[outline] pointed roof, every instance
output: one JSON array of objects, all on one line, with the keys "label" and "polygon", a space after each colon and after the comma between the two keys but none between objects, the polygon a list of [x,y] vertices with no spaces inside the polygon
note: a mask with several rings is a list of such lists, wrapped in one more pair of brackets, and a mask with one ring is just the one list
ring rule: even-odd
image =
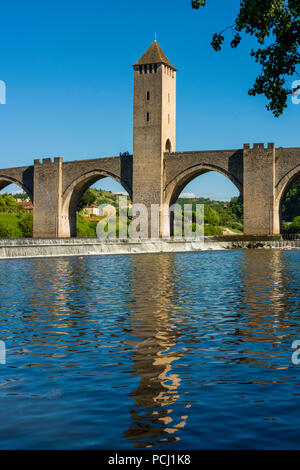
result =
[{"label": "pointed roof", "polygon": [[152,44],[150,46],[142,56],[137,62],[132,65],[134,66],[143,65],[158,64],[162,63],[169,66],[170,67],[174,70],[176,71],[177,70],[171,63],[161,48],[156,40],[154,40]]}]

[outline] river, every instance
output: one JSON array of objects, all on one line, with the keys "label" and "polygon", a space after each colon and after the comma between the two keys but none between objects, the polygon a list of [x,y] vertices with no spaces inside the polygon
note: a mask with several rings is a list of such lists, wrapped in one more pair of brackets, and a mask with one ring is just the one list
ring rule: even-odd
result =
[{"label": "river", "polygon": [[0,365],[0,449],[256,449],[300,448],[300,366],[292,362],[292,342],[300,339],[299,250],[233,250],[219,252],[175,253],[62,258],[1,260],[0,281],[0,339],[6,346],[6,363]]}]

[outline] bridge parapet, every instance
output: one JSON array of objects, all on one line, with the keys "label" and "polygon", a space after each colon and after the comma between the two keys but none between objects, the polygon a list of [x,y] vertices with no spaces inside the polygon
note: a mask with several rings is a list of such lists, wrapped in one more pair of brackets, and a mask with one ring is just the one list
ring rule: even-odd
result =
[{"label": "bridge parapet", "polygon": [[[254,143],[252,149],[255,150],[264,150],[265,148],[268,149],[272,150],[275,149],[275,143],[268,143],[266,147],[264,143]],[[248,150],[252,148],[251,147],[249,143],[245,144],[243,145],[244,150]]]},{"label": "bridge parapet", "polygon": [[50,157],[46,157],[48,158],[38,159],[34,159],[34,165],[47,165],[54,164],[59,162],[63,162],[63,157],[56,157],[52,158]]}]

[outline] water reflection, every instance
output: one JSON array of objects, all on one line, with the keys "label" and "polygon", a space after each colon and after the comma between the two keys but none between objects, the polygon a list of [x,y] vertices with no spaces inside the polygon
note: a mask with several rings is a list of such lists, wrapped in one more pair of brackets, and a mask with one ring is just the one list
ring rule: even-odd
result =
[{"label": "water reflection", "polygon": [[2,261],[0,273],[0,339],[7,343],[7,365],[0,367],[0,447],[5,448],[74,448],[78,449],[150,447],[170,449],[209,448],[285,448],[299,445],[300,399],[298,369],[291,362],[291,342],[299,338],[300,324],[299,267],[300,251],[258,250],[233,251],[177,254],[119,256]]},{"label": "water reflection", "polygon": [[172,372],[172,366],[184,353],[182,349],[178,349],[176,343],[181,334],[174,321],[174,313],[178,307],[178,294],[176,294],[174,274],[174,256],[150,255],[141,257],[137,256],[132,259],[132,294],[131,306],[132,330],[131,334],[135,347],[133,355],[133,375],[140,377],[139,386],[129,394],[134,400],[134,407],[130,410],[132,423],[129,429],[124,433],[127,440],[132,441],[136,447],[153,447],[152,439],[156,442],[174,442],[179,440],[178,430],[184,428],[188,416],[177,416],[173,408],[174,404],[180,396],[180,384],[181,380],[179,374]]},{"label": "water reflection", "polygon": [[283,252],[279,250],[272,250],[263,254],[259,251],[250,252],[245,250],[244,257],[244,261],[241,272],[241,278],[243,283],[241,287],[241,296],[240,311],[242,311],[245,317],[245,326],[240,333],[244,341],[255,342],[270,342],[275,346],[280,345],[283,340],[291,337],[291,330],[289,322],[293,309],[293,289],[290,288],[291,278],[291,273],[287,264],[283,256]]}]

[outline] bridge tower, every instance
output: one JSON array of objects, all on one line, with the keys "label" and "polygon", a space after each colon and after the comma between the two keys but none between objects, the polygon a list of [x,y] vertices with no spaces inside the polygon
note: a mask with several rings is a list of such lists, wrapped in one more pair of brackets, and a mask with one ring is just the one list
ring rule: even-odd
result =
[{"label": "bridge tower", "polygon": [[[132,180],[133,202],[146,204],[149,215],[151,204],[162,204],[164,200],[163,190],[164,186],[164,152],[175,152],[176,144],[176,70],[162,50],[156,39],[137,62],[133,64],[134,72],[134,112],[133,135],[133,176]],[[161,214],[160,219],[159,235],[169,235],[169,225],[168,214]]]}]

